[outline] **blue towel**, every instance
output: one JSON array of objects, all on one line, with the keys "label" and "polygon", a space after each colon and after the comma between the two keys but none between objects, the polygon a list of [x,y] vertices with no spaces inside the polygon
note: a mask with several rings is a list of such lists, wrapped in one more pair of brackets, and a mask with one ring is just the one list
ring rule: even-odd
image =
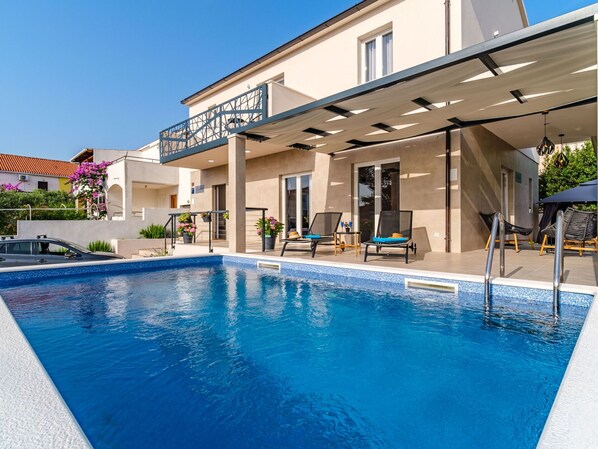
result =
[{"label": "blue towel", "polygon": [[308,234],[303,236],[304,238],[315,239],[319,239],[322,237],[318,234]]},{"label": "blue towel", "polygon": [[408,241],[408,238],[404,237],[397,238],[385,237],[387,238],[381,237],[375,237],[371,240],[375,243],[403,243]]}]

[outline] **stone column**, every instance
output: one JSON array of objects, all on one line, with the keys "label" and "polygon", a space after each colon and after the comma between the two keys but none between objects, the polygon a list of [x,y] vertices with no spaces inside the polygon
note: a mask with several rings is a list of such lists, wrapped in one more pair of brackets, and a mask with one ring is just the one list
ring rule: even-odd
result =
[{"label": "stone column", "polygon": [[246,138],[235,134],[228,137],[228,183],[226,191],[226,202],[230,217],[227,224],[227,236],[229,243],[229,251],[233,253],[242,253],[246,252],[246,160],[245,152],[246,146]]}]

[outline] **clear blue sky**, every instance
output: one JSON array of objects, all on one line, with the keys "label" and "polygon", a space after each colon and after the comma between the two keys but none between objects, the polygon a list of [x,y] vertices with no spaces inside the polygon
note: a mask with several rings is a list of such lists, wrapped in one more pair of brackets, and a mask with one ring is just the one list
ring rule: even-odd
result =
[{"label": "clear blue sky", "polygon": [[[356,0],[306,0],[296,1],[264,0],[248,1],[183,0],[175,2],[160,0],[69,0],[5,0],[0,2],[0,152],[67,160],[84,147],[134,149],[156,139],[160,130],[186,118],[188,113],[180,100],[356,3]],[[594,3],[588,0],[524,0],[532,24]]]}]

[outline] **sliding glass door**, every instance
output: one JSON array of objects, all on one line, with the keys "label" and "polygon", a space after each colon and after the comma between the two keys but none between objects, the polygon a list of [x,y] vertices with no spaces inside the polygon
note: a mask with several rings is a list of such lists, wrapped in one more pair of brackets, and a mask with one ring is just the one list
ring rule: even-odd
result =
[{"label": "sliding glass door", "polygon": [[379,215],[381,211],[394,210],[400,210],[400,163],[397,159],[356,165],[354,171],[354,208],[356,229],[362,232],[362,241],[366,241],[375,235]]},{"label": "sliding glass door", "polygon": [[285,235],[290,231],[297,231],[302,235],[307,234],[310,225],[311,209],[311,174],[301,174],[283,177],[282,181],[283,215],[283,221],[285,225]]}]

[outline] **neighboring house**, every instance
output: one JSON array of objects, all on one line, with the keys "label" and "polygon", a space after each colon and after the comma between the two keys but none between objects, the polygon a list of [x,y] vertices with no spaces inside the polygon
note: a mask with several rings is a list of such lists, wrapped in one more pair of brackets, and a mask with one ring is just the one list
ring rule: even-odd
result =
[{"label": "neighboring house", "polygon": [[85,148],[70,160],[74,163],[108,161],[112,163],[107,170],[106,198],[108,218],[113,219],[141,218],[143,208],[162,209],[174,209],[182,207],[189,207],[191,191],[189,178],[191,170],[160,165],[159,156],[159,144],[157,140],[136,150],[120,150]]},{"label": "neighboring house", "polygon": [[0,184],[7,184],[18,185],[19,189],[23,191],[30,192],[38,189],[48,191],[70,191],[70,184],[68,184],[68,177],[77,169],[77,164],[64,161],[7,154],[0,154]]},{"label": "neighboring house", "polygon": [[478,212],[503,211],[508,221],[531,228],[536,224],[535,205],[538,199],[538,161],[528,153],[543,137],[541,110],[550,110],[551,132],[561,131],[574,140],[596,135],[596,105],[587,100],[596,97],[596,35],[591,18],[598,10],[592,7],[529,28],[522,0],[366,0],[182,100],[189,109],[190,118],[160,132],[160,161],[166,165],[195,169],[190,178],[195,188],[191,210],[230,209],[229,246],[232,251],[245,251],[246,232],[254,218],[245,215],[245,207],[265,207],[285,224],[285,232],[296,230],[304,234],[316,211],[342,211],[344,220],[353,222],[365,241],[375,232],[378,216],[382,210],[412,209],[417,247],[434,251],[459,252],[482,248],[488,234]]}]

